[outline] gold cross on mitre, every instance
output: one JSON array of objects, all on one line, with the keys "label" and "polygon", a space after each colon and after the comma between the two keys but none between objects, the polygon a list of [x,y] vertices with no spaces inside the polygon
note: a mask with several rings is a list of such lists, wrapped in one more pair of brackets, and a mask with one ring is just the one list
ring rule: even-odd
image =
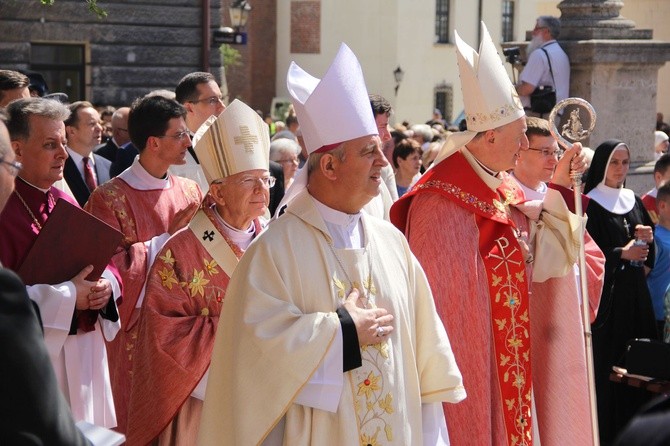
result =
[{"label": "gold cross on mitre", "polygon": [[241,135],[234,137],[234,144],[243,144],[245,151],[249,153],[253,153],[254,149],[254,144],[258,144],[259,140],[257,136],[252,134],[251,133],[248,126],[241,126],[239,127]]}]

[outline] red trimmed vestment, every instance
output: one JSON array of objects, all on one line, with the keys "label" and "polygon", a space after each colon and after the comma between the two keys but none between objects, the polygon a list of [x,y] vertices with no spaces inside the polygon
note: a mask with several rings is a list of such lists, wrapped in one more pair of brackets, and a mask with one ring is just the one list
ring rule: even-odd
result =
[{"label": "red trimmed vestment", "polygon": [[124,285],[123,303],[119,307],[122,328],[114,340],[107,343],[111,379],[119,431],[125,434],[127,427],[127,411],[132,379],[132,361],[137,338],[137,321],[140,311],[135,307],[145,283],[149,267],[148,249],[145,243],[154,237],[166,233],[170,223],[177,212],[195,202],[200,203],[203,197],[196,183],[190,180],[171,175],[172,185],[166,189],[139,190],[132,187],[120,177],[115,178],[97,188],[91,195],[85,207],[87,211],[124,233],[122,244],[113,258],[123,279]]},{"label": "red trimmed vestment", "polygon": [[485,172],[478,173],[463,153],[456,152],[427,172],[409,193],[396,202],[391,211],[391,221],[405,233],[412,249],[425,270],[435,297],[436,306],[451,340],[455,356],[462,373],[468,398],[457,405],[444,405],[451,444],[532,445],[537,431],[537,421],[531,409],[534,390],[531,355],[530,295],[529,290],[532,268],[527,264],[519,240],[529,228],[528,219],[516,206],[525,201],[522,189],[505,171],[487,183],[483,178]]}]

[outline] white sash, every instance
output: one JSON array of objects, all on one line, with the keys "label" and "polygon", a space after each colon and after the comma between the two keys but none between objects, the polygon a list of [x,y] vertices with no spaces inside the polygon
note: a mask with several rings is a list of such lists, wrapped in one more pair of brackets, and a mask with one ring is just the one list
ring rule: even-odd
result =
[{"label": "white sash", "polygon": [[230,278],[239,261],[233,250],[202,209],[195,214],[189,225],[189,228],[200,242],[205,249]]}]

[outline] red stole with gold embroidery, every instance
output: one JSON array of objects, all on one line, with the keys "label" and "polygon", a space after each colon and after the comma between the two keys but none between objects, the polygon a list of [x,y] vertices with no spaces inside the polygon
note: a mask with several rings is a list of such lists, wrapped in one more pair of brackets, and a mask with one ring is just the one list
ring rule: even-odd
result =
[{"label": "red stole with gold embroidery", "polygon": [[427,172],[409,192],[396,202],[391,210],[391,220],[401,231],[405,232],[409,205],[416,194],[426,190],[440,194],[461,207],[475,214],[479,233],[479,251],[485,267],[488,280],[493,338],[499,388],[502,399],[503,416],[509,445],[532,445],[531,395],[532,389],[530,355],[530,333],[528,284],[523,255],[515,234],[516,227],[508,214],[508,206],[524,201],[523,193],[507,173],[502,173],[503,184],[495,191],[491,190],[476,173],[463,155],[458,151]]}]

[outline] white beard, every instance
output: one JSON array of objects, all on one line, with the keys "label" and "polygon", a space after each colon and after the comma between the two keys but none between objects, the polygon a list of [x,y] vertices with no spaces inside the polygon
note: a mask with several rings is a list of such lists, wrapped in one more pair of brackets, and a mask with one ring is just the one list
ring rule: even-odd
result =
[{"label": "white beard", "polygon": [[526,48],[526,57],[528,58],[533,51],[537,49],[544,44],[544,40],[538,35],[532,37],[532,39]]}]

